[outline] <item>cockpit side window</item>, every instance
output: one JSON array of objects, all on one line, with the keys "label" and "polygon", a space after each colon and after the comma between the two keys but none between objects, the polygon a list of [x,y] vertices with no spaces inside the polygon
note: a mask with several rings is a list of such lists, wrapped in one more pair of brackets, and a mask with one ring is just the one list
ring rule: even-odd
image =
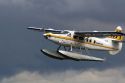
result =
[{"label": "cockpit side window", "polygon": [[91,38],[89,41],[90,42],[92,42]]},{"label": "cockpit side window", "polygon": [[69,34],[67,36],[71,37],[71,33],[67,33]]},{"label": "cockpit side window", "polygon": [[79,37],[79,40],[84,40],[84,37]]}]

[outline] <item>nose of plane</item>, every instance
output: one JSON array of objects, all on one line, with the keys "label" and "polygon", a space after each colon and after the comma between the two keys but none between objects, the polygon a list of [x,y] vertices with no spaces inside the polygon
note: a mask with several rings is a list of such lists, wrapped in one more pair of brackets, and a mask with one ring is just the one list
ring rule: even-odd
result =
[{"label": "nose of plane", "polygon": [[47,34],[43,34],[44,38],[47,39],[48,39]]},{"label": "nose of plane", "polygon": [[42,35],[47,39],[48,39],[48,37],[52,36],[48,33],[46,33]]},{"label": "nose of plane", "polygon": [[43,34],[43,36],[47,36],[47,34]]}]

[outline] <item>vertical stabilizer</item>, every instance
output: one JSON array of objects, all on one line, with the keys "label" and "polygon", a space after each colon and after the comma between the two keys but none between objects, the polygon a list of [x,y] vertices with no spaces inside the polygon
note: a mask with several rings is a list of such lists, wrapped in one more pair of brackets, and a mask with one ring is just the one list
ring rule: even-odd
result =
[{"label": "vertical stabilizer", "polygon": [[[107,36],[110,38],[115,39],[119,41],[120,41],[124,40],[124,36]],[[117,26],[115,30],[115,32],[123,32],[123,30],[121,26]]]},{"label": "vertical stabilizer", "polygon": [[[118,40],[118,41],[112,41],[112,45],[116,48],[119,49],[114,51],[109,51],[109,54],[114,55],[115,55],[120,52],[122,48],[122,44],[124,43],[120,42],[117,42],[119,41],[123,41],[124,40],[124,36],[109,36],[112,38]],[[115,30],[115,32],[123,32],[123,30],[121,26],[117,26]]]},{"label": "vertical stabilizer", "polygon": [[[123,30],[121,26],[117,26],[115,30],[115,32],[123,32]],[[121,41],[125,38],[122,36],[114,36],[114,39]]]}]

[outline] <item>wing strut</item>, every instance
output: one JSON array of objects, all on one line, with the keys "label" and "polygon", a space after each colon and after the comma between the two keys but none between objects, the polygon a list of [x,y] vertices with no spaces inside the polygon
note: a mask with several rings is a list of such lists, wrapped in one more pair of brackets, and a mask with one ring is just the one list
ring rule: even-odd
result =
[{"label": "wing strut", "polygon": [[73,49],[72,44],[70,47],[70,51],[74,50]]},{"label": "wing strut", "polygon": [[85,52],[88,56],[90,53],[88,52],[88,48],[84,47],[85,48]]}]

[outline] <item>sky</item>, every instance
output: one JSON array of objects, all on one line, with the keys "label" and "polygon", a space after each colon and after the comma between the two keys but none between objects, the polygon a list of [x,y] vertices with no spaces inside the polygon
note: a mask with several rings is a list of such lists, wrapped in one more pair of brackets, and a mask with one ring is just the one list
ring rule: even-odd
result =
[{"label": "sky", "polygon": [[42,37],[42,33],[30,31],[25,28],[32,26],[49,28],[60,29],[80,30],[87,31],[99,30],[99,31],[103,30],[107,31],[115,30],[116,26],[122,26],[123,29],[125,29],[125,10],[124,12],[125,5],[125,1],[123,0],[67,0],[0,0],[0,83],[35,83],[33,82],[42,83],[40,82],[48,83],[52,82],[53,83],[57,83],[61,82],[66,83],[71,83],[75,82],[82,83],[84,82],[89,83],[106,83],[104,82],[113,83],[125,83],[125,64],[124,66],[125,61],[125,57],[124,52],[125,48],[124,45],[121,52],[115,56],[111,56],[106,52],[90,51],[90,54],[99,57],[108,59],[104,63],[96,62],[86,62],[66,61],[68,60],[61,61],[49,58],[41,53],[39,50],[43,48],[56,49],[58,46],[47,40]]}]

